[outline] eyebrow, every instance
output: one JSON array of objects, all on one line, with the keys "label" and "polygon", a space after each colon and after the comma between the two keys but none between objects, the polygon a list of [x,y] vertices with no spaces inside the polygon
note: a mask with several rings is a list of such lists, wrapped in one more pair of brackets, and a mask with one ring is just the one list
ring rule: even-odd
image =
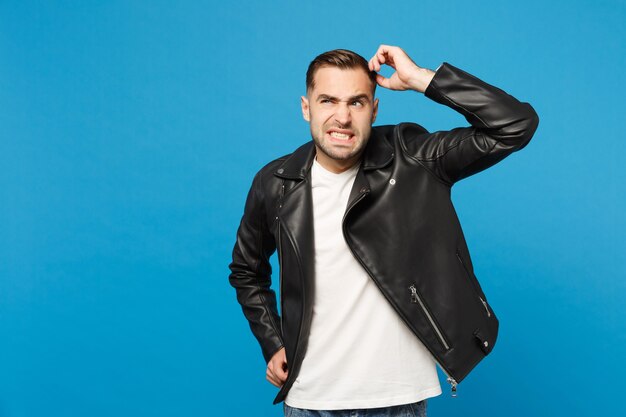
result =
[{"label": "eyebrow", "polygon": [[[368,100],[370,99],[368,95],[366,94],[361,94],[353,96],[352,96],[347,99],[349,102],[363,99]],[[326,94],[321,94],[317,97],[317,101],[324,99],[328,99],[332,101],[338,101],[340,100],[336,97],[331,96]]]}]

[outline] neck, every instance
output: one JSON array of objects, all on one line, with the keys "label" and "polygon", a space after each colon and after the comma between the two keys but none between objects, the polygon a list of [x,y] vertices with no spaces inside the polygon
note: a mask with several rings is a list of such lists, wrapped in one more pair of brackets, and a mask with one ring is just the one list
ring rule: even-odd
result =
[{"label": "neck", "polygon": [[356,155],[352,158],[344,160],[339,160],[331,158],[326,155],[317,149],[315,158],[320,165],[327,170],[336,174],[342,173],[351,168],[360,161],[361,155]]}]

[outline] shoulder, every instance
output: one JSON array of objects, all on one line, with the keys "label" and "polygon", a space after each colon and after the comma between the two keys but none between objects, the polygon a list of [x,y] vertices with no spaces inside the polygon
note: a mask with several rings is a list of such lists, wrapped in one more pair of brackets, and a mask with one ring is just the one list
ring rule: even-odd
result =
[{"label": "shoulder", "polygon": [[273,175],[277,170],[293,153],[289,153],[273,160],[272,160],[264,165],[258,170],[256,175],[259,176],[265,177],[269,175]]},{"label": "shoulder", "polygon": [[395,125],[374,126],[373,129],[374,134],[380,138],[384,138],[391,146],[395,147],[399,146],[405,148],[407,143],[412,143],[414,145],[426,139],[430,133],[429,131],[422,126],[413,122],[403,122]]},{"label": "shoulder", "polygon": [[397,124],[384,125],[378,126],[373,126],[372,130],[380,136],[388,138],[389,140],[393,140],[398,134],[403,135],[407,134],[412,135],[429,134],[428,130],[422,126],[416,123],[412,122],[404,122]]},{"label": "shoulder", "polygon": [[274,180],[276,178],[274,174],[280,165],[288,158],[289,154],[287,154],[271,161],[267,163],[257,170],[252,180],[251,190],[253,190],[258,193],[264,194],[263,192]]},{"label": "shoulder", "polygon": [[256,172],[254,181],[260,185],[258,186],[265,186],[280,181],[279,177],[286,165],[290,166],[297,165],[302,162],[301,160],[303,156],[309,152],[312,145],[312,141],[303,144],[292,152],[271,160],[265,164]]}]

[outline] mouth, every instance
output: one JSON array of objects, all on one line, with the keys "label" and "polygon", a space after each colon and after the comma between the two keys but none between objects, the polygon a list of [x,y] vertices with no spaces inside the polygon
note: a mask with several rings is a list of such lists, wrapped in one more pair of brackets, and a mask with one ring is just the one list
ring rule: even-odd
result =
[{"label": "mouth", "polygon": [[326,133],[332,142],[347,143],[353,141],[355,137],[353,132],[348,130],[338,129],[332,129],[326,132]]}]

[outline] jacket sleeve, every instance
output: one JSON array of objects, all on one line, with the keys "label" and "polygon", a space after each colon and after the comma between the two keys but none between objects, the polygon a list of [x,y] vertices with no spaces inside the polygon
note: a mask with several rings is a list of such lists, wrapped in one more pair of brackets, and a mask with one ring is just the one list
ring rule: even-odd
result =
[{"label": "jacket sleeve", "polygon": [[280,323],[275,292],[270,288],[272,270],[269,259],[276,248],[275,241],[267,226],[265,210],[261,195],[261,176],[258,172],[254,179],[246,200],[244,213],[239,226],[235,245],[232,254],[232,262],[229,266],[231,273],[229,277],[230,284],[236,289],[237,299],[254,335],[260,344],[266,363],[270,360],[272,356],[283,344],[279,323]]},{"label": "jacket sleeve", "polygon": [[539,119],[531,105],[520,101],[498,88],[486,83],[462,70],[444,62],[438,69],[424,93],[426,97],[451,108],[462,114],[471,125],[470,127],[461,127],[446,131],[439,131],[426,134],[414,124],[401,124],[399,133],[405,152],[428,168],[440,179],[450,186],[457,181],[479,172],[497,163],[513,152],[524,148],[532,137],[538,125]]}]

